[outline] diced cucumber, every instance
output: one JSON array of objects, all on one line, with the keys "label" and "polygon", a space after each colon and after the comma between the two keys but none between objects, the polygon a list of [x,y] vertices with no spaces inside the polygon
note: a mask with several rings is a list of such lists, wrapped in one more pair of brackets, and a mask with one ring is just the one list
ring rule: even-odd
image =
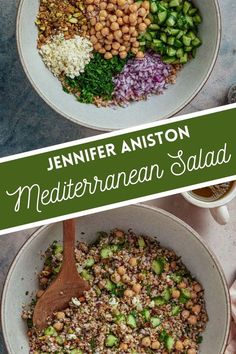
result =
[{"label": "diced cucumber", "polygon": [[166,33],[162,32],[160,36],[161,42],[162,40],[165,44],[167,41],[167,37]]},{"label": "diced cucumber", "polygon": [[64,339],[60,336],[57,336],[56,339],[57,344],[62,345],[64,343]]},{"label": "diced cucumber", "polygon": [[193,18],[194,25],[195,23],[197,25],[202,23],[202,19],[200,15],[195,15]]},{"label": "diced cucumber", "polygon": [[150,310],[146,308],[142,311],[142,316],[144,317],[145,321],[149,321],[151,316]]},{"label": "diced cucumber", "polygon": [[84,280],[88,280],[87,281],[91,279],[91,275],[88,271],[84,269],[80,274]]},{"label": "diced cucumber", "polygon": [[70,351],[70,354],[83,354],[82,350],[80,349],[72,349],[74,350]]},{"label": "diced cucumber", "polygon": [[175,62],[176,61],[176,57],[172,57],[164,56],[162,59],[164,63],[169,64],[171,64]]},{"label": "diced cucumber", "polygon": [[60,272],[62,264],[61,264],[57,267],[52,269],[52,270],[54,274],[58,274]]},{"label": "diced cucumber", "polygon": [[93,258],[89,258],[85,261],[85,265],[83,265],[87,268],[89,268],[93,266],[95,262]]},{"label": "diced cucumber", "polygon": [[175,25],[176,21],[176,20],[173,16],[169,16],[166,21],[167,26],[173,27]]},{"label": "diced cucumber", "polygon": [[149,25],[149,29],[153,30],[157,30],[161,28],[160,27],[158,24],[155,24],[153,23]]},{"label": "diced cucumber", "polygon": [[156,317],[151,317],[150,321],[153,328],[158,327],[161,323],[161,322],[160,318]]},{"label": "diced cucumber", "polygon": [[165,259],[162,257],[161,257],[157,259],[152,262],[152,269],[157,275],[161,275],[159,274],[163,273],[165,264]]},{"label": "diced cucumber", "polygon": [[162,24],[167,18],[167,13],[168,15],[167,11],[161,11],[163,12],[159,12],[157,16],[158,16],[159,23]]},{"label": "diced cucumber", "polygon": [[174,45],[178,48],[184,47],[183,46],[183,45],[181,41],[177,39],[175,39]]},{"label": "diced cucumber", "polygon": [[181,288],[181,293],[185,298],[190,299],[191,297],[190,291],[188,289],[184,288],[182,290]]},{"label": "diced cucumber", "polygon": [[105,288],[109,291],[113,291],[116,287],[116,286],[111,280],[107,279],[106,281]]},{"label": "diced cucumber", "polygon": [[193,8],[189,10],[189,15],[193,16],[195,14],[199,11],[198,10],[197,8]]},{"label": "diced cucumber", "polygon": [[161,296],[157,296],[159,297],[154,298],[155,303],[157,306],[161,306],[165,304],[166,303],[165,299]]},{"label": "diced cucumber", "polygon": [[111,334],[109,334],[106,338],[105,342],[105,346],[108,347],[112,347],[117,345],[118,343],[118,339],[115,335]]},{"label": "diced cucumber", "polygon": [[58,336],[56,329],[55,331],[54,327],[50,326],[48,327],[44,330],[44,335],[47,336],[52,336],[57,337],[57,334]]},{"label": "diced cucumber", "polygon": [[185,1],[183,5],[183,11],[185,15],[188,13],[192,6],[190,2],[189,1]]},{"label": "diced cucumber", "polygon": [[202,43],[200,39],[197,37],[194,39],[193,39],[191,44],[195,47],[199,47]]},{"label": "diced cucumber", "polygon": [[186,64],[188,61],[188,54],[186,53],[185,52],[184,57],[183,55],[180,59],[180,63],[182,64]]},{"label": "diced cucumber", "polygon": [[155,2],[151,2],[150,9],[151,13],[156,13],[158,10],[157,4]]},{"label": "diced cucumber", "polygon": [[193,18],[190,16],[186,16],[186,23],[190,26],[188,27],[192,27],[190,28],[194,27]]},{"label": "diced cucumber", "polygon": [[143,238],[141,237],[139,237],[138,240],[138,245],[140,249],[147,247],[146,246],[146,244]]},{"label": "diced cucumber", "polygon": [[122,314],[118,314],[117,316],[116,314],[115,321],[117,323],[121,323],[126,321],[124,320],[126,320],[124,315]]},{"label": "diced cucumber", "polygon": [[174,316],[178,315],[179,314],[181,310],[180,306],[176,305],[174,306],[173,306],[171,314]]},{"label": "diced cucumber", "polygon": [[106,259],[111,257],[113,254],[113,253],[110,247],[105,247],[101,249],[100,254],[102,259]]},{"label": "diced cucumber", "polygon": [[136,320],[134,316],[131,314],[129,314],[127,318],[127,325],[131,327],[132,328],[136,328],[137,326]]},{"label": "diced cucumber", "polygon": [[175,41],[175,37],[171,36],[170,36],[167,41],[168,44],[172,46],[173,46]]},{"label": "diced cucumber", "polygon": [[169,7],[178,7],[180,4],[180,0],[171,0],[169,3]]},{"label": "diced cucumber", "polygon": [[55,255],[64,253],[63,252],[63,246],[57,243],[56,242],[53,246],[53,254]]},{"label": "diced cucumber", "polygon": [[196,37],[196,35],[193,31],[189,31],[187,34],[188,38],[189,36],[193,41]]},{"label": "diced cucumber", "polygon": [[166,288],[162,293],[163,300],[164,299],[167,303],[169,301],[171,297],[171,293],[169,288]]},{"label": "diced cucumber", "polygon": [[185,52],[189,53],[190,51],[191,53],[192,47],[193,46],[188,46],[190,47],[184,47]]},{"label": "diced cucumber", "polygon": [[173,351],[175,341],[174,340],[170,335],[168,335],[165,340],[165,346],[168,351],[168,352],[172,352],[172,349]]},{"label": "diced cucumber", "polygon": [[174,273],[170,276],[173,281],[178,284],[182,281],[183,277],[179,274],[178,273]]},{"label": "diced cucumber", "polygon": [[192,41],[190,37],[187,37],[185,34],[182,38],[183,44],[186,46],[190,46],[191,42]]},{"label": "diced cucumber", "polygon": [[165,329],[160,333],[159,340],[162,342],[166,341],[165,340],[168,336],[168,335]]},{"label": "diced cucumber", "polygon": [[184,50],[181,48],[179,48],[176,53],[176,55],[179,59],[180,58],[184,55]]}]

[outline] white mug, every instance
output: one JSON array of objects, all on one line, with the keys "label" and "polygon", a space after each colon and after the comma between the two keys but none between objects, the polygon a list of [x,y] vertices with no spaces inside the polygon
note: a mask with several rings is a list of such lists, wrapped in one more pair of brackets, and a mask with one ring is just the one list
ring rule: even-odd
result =
[{"label": "white mug", "polygon": [[205,208],[209,208],[210,212],[213,217],[219,224],[224,225],[228,222],[230,218],[228,209],[227,205],[235,196],[236,198],[236,181],[235,181],[232,186],[230,190],[222,197],[214,201],[210,201],[204,200],[199,196],[199,197],[191,192],[188,192],[182,193],[183,197],[189,202],[199,207]]}]

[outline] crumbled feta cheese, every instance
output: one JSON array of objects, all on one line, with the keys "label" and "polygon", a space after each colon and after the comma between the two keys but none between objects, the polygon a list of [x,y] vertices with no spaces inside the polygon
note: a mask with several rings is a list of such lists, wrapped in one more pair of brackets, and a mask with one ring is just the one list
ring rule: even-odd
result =
[{"label": "crumbled feta cheese", "polygon": [[71,300],[73,304],[74,305],[78,307],[82,304],[81,303],[77,298],[72,298]]},{"label": "crumbled feta cheese", "polygon": [[92,56],[92,52],[93,48],[92,43],[86,38],[80,37],[78,35],[71,39],[66,40],[62,34],[51,37],[51,41],[43,45],[39,50],[45,64],[51,71],[55,76],[59,76],[63,73],[67,76],[73,79],[74,77],[78,76],[83,72],[85,67],[89,62]]}]

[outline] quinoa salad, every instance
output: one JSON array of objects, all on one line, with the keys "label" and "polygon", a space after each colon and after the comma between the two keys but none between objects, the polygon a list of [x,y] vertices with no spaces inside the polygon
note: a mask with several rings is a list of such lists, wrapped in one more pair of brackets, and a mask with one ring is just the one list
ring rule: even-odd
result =
[{"label": "quinoa salad", "polygon": [[100,231],[98,241],[94,244],[88,245],[83,242],[79,242],[75,250],[78,272],[91,284],[91,289],[79,298],[72,298],[67,308],[53,314],[52,318],[48,318],[48,326],[41,332],[37,332],[32,325],[32,319],[35,303],[59,272],[63,256],[63,247],[55,241],[46,252],[44,266],[39,276],[40,289],[29,307],[23,310],[22,317],[28,324],[28,335],[30,347],[29,354],[46,354],[50,353],[61,354],[96,354],[129,353],[133,354],[150,353],[166,354],[171,353],[197,354],[208,319],[205,306],[204,291],[201,285],[190,273],[177,255],[173,251],[164,248],[156,241],[148,237],[134,234],[131,229],[126,232],[116,229],[108,234]]},{"label": "quinoa salad", "polygon": [[60,81],[65,92],[74,95],[79,102],[100,106],[127,106],[130,102],[144,100],[153,95],[162,94],[169,84],[175,83],[178,71],[190,60],[196,56],[198,47],[202,44],[199,34],[199,26],[202,21],[201,14],[192,1],[184,0],[46,0],[40,0],[39,10],[35,22],[38,28],[38,37],[37,44],[38,50],[46,66]]}]

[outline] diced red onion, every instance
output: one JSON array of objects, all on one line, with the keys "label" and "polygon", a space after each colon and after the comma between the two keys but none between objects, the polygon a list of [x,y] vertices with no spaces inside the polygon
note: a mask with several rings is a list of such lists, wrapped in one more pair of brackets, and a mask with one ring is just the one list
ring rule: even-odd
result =
[{"label": "diced red onion", "polygon": [[166,87],[166,83],[167,79],[171,72],[172,66],[167,64],[163,63],[160,55],[152,52],[146,52],[144,59],[133,59],[129,60],[123,69],[123,71],[114,78],[115,87],[114,94],[114,98],[118,103],[122,104],[126,104],[130,101],[136,101],[147,98],[151,94],[161,94]]}]

